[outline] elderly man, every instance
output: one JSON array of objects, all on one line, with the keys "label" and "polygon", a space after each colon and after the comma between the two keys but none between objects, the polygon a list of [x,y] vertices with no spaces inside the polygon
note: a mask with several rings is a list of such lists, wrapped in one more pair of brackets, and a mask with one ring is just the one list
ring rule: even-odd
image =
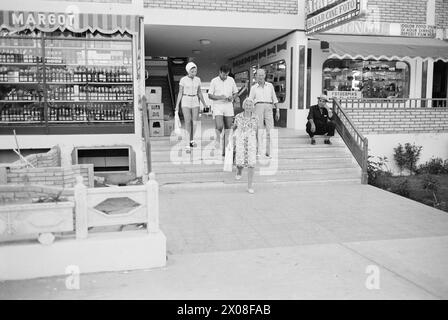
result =
[{"label": "elderly man", "polygon": [[314,138],[315,135],[326,135],[324,142],[326,144],[332,144],[330,140],[331,137],[334,136],[335,128],[335,124],[332,120],[332,111],[327,105],[328,99],[326,95],[321,95],[318,99],[318,105],[314,105],[310,107],[309,114],[307,118],[308,120],[306,127],[306,131],[309,135],[311,139],[311,143],[313,146],[316,142]]},{"label": "elderly man", "polygon": [[[266,71],[263,69],[258,69],[256,73],[256,84],[252,86],[249,97],[255,102],[255,112],[258,118],[259,124],[258,122],[259,128],[266,128],[267,137],[266,150],[266,157],[271,159],[270,152],[270,130],[274,127],[273,110],[274,106],[276,109],[276,120],[279,121],[280,115],[278,104],[278,100],[273,85],[270,83],[265,81],[266,75]],[[260,129],[258,135],[257,157],[261,149],[261,144],[263,140]]]},{"label": "elderly man", "polygon": [[220,150],[220,139],[223,129],[225,129],[224,134],[224,151],[227,144],[229,133],[232,126],[233,118],[234,114],[233,103],[234,100],[238,99],[238,90],[235,82],[233,78],[229,76],[230,68],[228,65],[222,65],[219,70],[219,75],[211,80],[208,95],[213,102],[213,114],[215,119],[216,139],[216,149]]}]

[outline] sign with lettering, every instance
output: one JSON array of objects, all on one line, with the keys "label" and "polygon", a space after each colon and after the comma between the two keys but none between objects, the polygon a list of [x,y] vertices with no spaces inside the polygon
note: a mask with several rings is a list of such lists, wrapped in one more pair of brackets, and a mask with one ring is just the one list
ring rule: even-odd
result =
[{"label": "sign with lettering", "polygon": [[64,13],[57,13],[19,12],[21,11],[15,12],[10,12],[10,20],[12,25],[17,28],[26,27],[46,29],[49,29],[60,26],[69,27],[75,27],[76,20],[74,14]]},{"label": "sign with lettering", "polygon": [[425,37],[434,38],[436,35],[436,27],[423,24],[412,24],[404,23],[400,25],[400,30],[401,36],[410,37]]},{"label": "sign with lettering", "polygon": [[329,99],[335,98],[340,99],[362,99],[362,92],[360,91],[327,91],[327,95]]},{"label": "sign with lettering", "polygon": [[328,29],[357,17],[363,13],[361,0],[340,0],[336,1],[326,0],[310,0],[308,3],[308,9],[306,25],[306,31],[308,34]]}]

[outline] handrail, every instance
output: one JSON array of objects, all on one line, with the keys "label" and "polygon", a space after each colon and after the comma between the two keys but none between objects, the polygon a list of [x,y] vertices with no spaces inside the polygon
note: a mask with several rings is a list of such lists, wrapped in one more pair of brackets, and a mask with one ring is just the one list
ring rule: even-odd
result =
[{"label": "handrail", "polygon": [[337,99],[333,99],[333,118],[336,123],[336,129],[356,160],[360,166],[362,171],[361,180],[361,184],[367,184],[368,178],[367,172],[368,150],[368,139],[366,138],[360,133],[351,120],[341,107]]},{"label": "handrail", "polygon": [[396,98],[392,97],[390,98],[344,98],[339,100],[341,106],[343,106],[346,108],[392,108],[421,108],[434,107],[432,108],[448,107],[448,98]]},{"label": "handrail", "polygon": [[168,76],[167,74],[169,88],[171,101],[172,105],[173,113],[174,115],[175,107],[175,95],[174,86],[172,82],[173,80],[173,76],[171,68],[171,60],[169,60],[168,63]]},{"label": "handrail", "polygon": [[147,100],[145,95],[143,95],[141,100],[142,106],[141,110],[142,110],[143,133],[143,135],[145,146],[147,164],[147,168],[148,172],[144,173],[148,176],[148,174],[152,172],[151,148],[151,147],[149,135],[150,130],[149,127],[149,120],[148,111]]}]

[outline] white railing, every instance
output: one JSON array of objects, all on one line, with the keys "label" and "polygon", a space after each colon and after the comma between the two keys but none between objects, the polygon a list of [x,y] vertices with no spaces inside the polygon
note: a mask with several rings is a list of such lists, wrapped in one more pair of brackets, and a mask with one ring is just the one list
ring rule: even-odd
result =
[{"label": "white railing", "polygon": [[348,109],[357,108],[355,109],[363,108],[382,109],[386,108],[390,109],[407,108],[426,108],[431,107],[435,108],[440,107],[448,107],[448,98],[389,98],[385,99],[371,98],[363,98],[361,99],[339,99],[339,102],[342,108]]}]

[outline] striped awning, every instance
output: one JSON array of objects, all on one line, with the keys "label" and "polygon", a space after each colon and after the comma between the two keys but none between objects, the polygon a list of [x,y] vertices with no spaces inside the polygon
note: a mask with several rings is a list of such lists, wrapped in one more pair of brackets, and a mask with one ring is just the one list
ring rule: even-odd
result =
[{"label": "striped awning", "polygon": [[347,59],[364,59],[387,60],[401,60],[419,57],[425,60],[430,58],[436,60],[448,61],[448,42],[441,40],[430,38],[389,37],[383,36],[356,36],[325,34],[317,34],[312,37],[329,43],[330,58]]},{"label": "striped awning", "polygon": [[0,11],[0,28],[12,31],[21,31],[27,29],[33,30],[37,29],[44,32],[51,32],[58,29],[63,30],[68,30],[73,32],[98,31],[105,34],[109,34],[117,32],[126,32],[134,34],[138,33],[139,29],[139,20],[140,16],[132,15],[93,14],[87,13],[42,12],[26,11]]}]

